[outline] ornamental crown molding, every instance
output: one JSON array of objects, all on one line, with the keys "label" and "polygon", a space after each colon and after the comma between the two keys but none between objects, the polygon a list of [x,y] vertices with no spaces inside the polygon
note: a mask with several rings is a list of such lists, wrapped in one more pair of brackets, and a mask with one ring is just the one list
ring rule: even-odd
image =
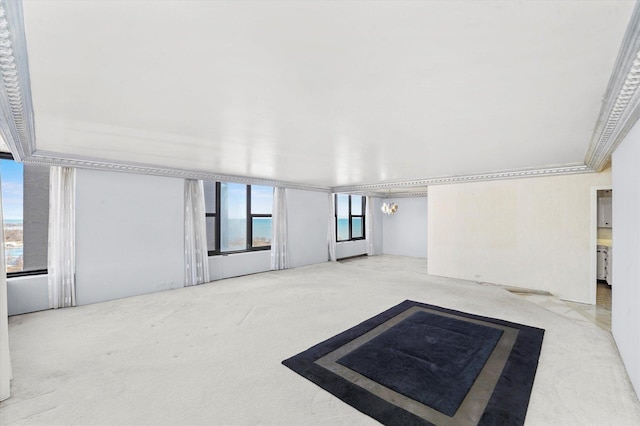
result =
[{"label": "ornamental crown molding", "polygon": [[410,198],[414,198],[427,197],[428,195],[428,191],[418,191],[416,192],[404,192],[390,193],[383,196],[382,198],[387,199]]},{"label": "ornamental crown molding", "polygon": [[[474,174],[460,175],[397,181],[358,185],[333,187],[331,192],[338,193],[353,193],[379,191],[394,189],[436,185],[498,180],[537,177],[574,174],[589,173],[595,172],[594,170],[583,164],[576,163],[562,166],[552,166],[544,168],[532,168]],[[427,195],[411,195],[421,193],[409,192],[400,192],[407,197],[412,196],[422,196]],[[389,197],[398,197],[398,194],[390,194]],[[376,194],[380,196],[383,194]]]},{"label": "ornamental crown molding", "polygon": [[236,176],[131,163],[116,163],[99,158],[82,157],[37,150],[35,143],[34,115],[32,105],[26,41],[24,30],[22,4],[20,0],[0,0],[0,133],[16,159],[26,163],[84,168],[194,179],[219,180],[250,184],[276,186],[304,190],[358,193],[381,197],[418,197],[427,195],[425,191],[402,191],[392,194],[384,194],[380,192],[389,189],[407,189],[434,185],[583,173],[601,171],[610,159],[611,154],[640,116],[640,93],[637,89],[640,84],[640,4],[635,7],[609,83],[599,118],[584,164],[573,164],[533,169],[524,169],[439,177],[348,186],[324,187],[265,179]]},{"label": "ornamental crown molding", "polygon": [[134,163],[128,163],[120,162],[116,163],[98,159],[67,155],[61,156],[57,153],[47,151],[37,150],[30,156],[24,159],[24,163],[41,165],[69,167],[98,170],[130,173],[152,175],[176,178],[231,182],[252,185],[259,185],[323,192],[329,192],[331,188],[276,180],[213,173],[204,171],[198,171],[175,168],[159,167]]},{"label": "ornamental crown molding", "polygon": [[0,71],[2,84],[0,84],[0,132],[16,159],[23,160],[34,152],[34,137],[35,133],[28,67],[26,40],[24,31],[22,5],[20,1],[12,1],[0,0]]},{"label": "ornamental crown molding", "polygon": [[640,92],[637,88],[640,84],[640,3],[636,3],[621,46],[603,101],[599,116],[585,160],[585,164],[592,169],[599,172],[605,168],[612,154],[636,122],[640,116]]},{"label": "ornamental crown molding", "polygon": [[330,188],[275,180],[218,174],[200,171],[186,170],[123,162],[116,163],[97,158],[89,158],[38,150],[35,146],[35,133],[26,40],[24,29],[22,2],[18,0],[0,0],[0,132],[16,160],[26,163],[53,166],[62,166],[173,177],[234,182],[248,184],[274,186],[315,191],[328,192]]},{"label": "ornamental crown molding", "polygon": [[[349,194],[365,196],[368,196],[376,198],[385,199],[408,198],[412,198],[425,197],[428,195],[428,191],[426,190],[414,191],[407,191],[388,193],[376,191],[363,191],[349,192]],[[343,191],[335,191],[331,190],[332,193],[346,193]]]}]

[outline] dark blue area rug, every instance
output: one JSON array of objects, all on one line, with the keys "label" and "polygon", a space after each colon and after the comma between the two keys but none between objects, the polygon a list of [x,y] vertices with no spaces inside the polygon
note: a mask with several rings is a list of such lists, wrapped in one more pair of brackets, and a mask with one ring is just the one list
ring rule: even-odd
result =
[{"label": "dark blue area rug", "polygon": [[283,362],[285,365],[362,412],[387,425],[438,425],[445,424],[468,425],[522,425],[524,421],[540,352],[544,330],[496,319],[483,317],[411,301],[406,301],[366,321]]}]

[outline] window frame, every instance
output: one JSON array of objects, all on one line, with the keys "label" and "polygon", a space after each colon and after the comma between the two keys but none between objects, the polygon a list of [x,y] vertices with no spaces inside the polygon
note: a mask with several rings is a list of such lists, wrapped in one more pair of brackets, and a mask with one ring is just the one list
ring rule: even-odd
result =
[{"label": "window frame", "polygon": [[221,254],[220,247],[220,234],[221,226],[219,218],[220,204],[220,195],[221,183],[216,181],[215,184],[215,213],[210,213],[205,210],[205,220],[210,217],[214,217],[214,250],[208,250],[208,256],[218,255]]},{"label": "window frame", "polygon": [[[44,268],[42,269],[32,269],[24,271],[10,272],[6,272],[6,277],[8,278],[23,277],[27,276],[44,275],[48,274],[48,268]],[[16,162],[16,161],[12,153],[0,151],[0,160],[10,160]],[[24,220],[23,222],[23,233],[24,231]],[[5,241],[3,239],[2,244],[5,244]],[[4,229],[4,223],[3,226]]]},{"label": "window frame", "polygon": [[216,195],[215,199],[216,213],[211,213],[205,212],[205,217],[214,217],[215,229],[215,250],[208,250],[208,256],[215,256],[251,252],[271,250],[271,244],[267,246],[263,246],[253,247],[253,218],[272,218],[274,214],[252,213],[251,208],[251,189],[252,185],[246,184],[246,230],[247,234],[246,243],[246,248],[241,250],[227,251],[221,251],[220,234],[221,236],[221,222],[219,213],[221,210],[221,186],[222,182],[216,180]]},{"label": "window frame", "polygon": [[[366,238],[366,227],[365,223],[366,219],[366,197],[361,195],[361,214],[357,215],[353,215],[352,202],[352,194],[340,194],[336,193],[334,196],[334,213],[335,223],[336,243],[352,241],[365,240]],[[348,216],[349,238],[340,240],[338,235],[338,195],[348,195]],[[362,225],[362,237],[353,237],[353,218],[360,218]]]}]

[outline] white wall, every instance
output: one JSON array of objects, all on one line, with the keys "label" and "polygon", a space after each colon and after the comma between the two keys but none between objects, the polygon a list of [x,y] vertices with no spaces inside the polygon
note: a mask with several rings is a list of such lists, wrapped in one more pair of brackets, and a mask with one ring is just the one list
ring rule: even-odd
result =
[{"label": "white wall", "polygon": [[7,285],[8,315],[15,315],[43,310],[49,309],[48,288],[48,275],[38,275],[9,278],[7,280]]},{"label": "white wall", "polygon": [[79,169],[76,178],[76,297],[78,305],[98,302],[174,288],[183,287],[184,280],[184,179]]},{"label": "white wall", "polygon": [[336,245],[336,258],[341,259],[356,256],[363,255],[367,253],[367,245],[366,240],[356,240],[354,241],[350,241],[338,242]]},{"label": "white wall", "polygon": [[[77,224],[76,228],[77,248],[77,300],[79,305],[182,287],[184,283],[184,180],[153,176],[85,170],[77,170]],[[256,252],[214,256],[209,258],[211,281],[215,280],[266,271],[270,270],[270,251],[258,251]]]},{"label": "white wall", "polygon": [[613,272],[614,280],[612,288],[612,332],[619,350],[637,394],[640,395],[640,166],[640,125],[636,124],[613,154],[612,163],[613,209]]},{"label": "white wall", "polygon": [[210,279],[211,281],[268,271],[270,270],[271,252],[267,250],[265,251],[260,251],[211,256],[209,257]]},{"label": "white wall", "polygon": [[589,304],[591,291],[591,270],[595,255],[592,245],[591,208],[592,187],[610,185],[612,173],[608,170],[601,173],[456,184],[430,187],[428,201],[428,239],[429,253],[428,270],[430,274],[548,291],[560,298]]},{"label": "white wall", "polygon": [[427,197],[418,197],[414,198],[404,198],[397,200],[389,200],[389,202],[395,202],[398,206],[398,210],[394,215],[390,216],[383,215],[383,253],[389,254],[423,258],[427,258],[427,210],[428,208]]},{"label": "white wall", "polygon": [[[182,287],[184,282],[184,179],[78,169],[77,173],[76,260],[77,303],[80,305]],[[297,267],[327,261],[328,252],[327,243],[329,200],[327,193],[297,190],[287,190],[288,206],[290,267]],[[8,279],[8,303],[10,315],[48,309],[47,275],[14,278]],[[209,257],[211,281],[270,270],[270,251],[247,252]]]},{"label": "white wall", "polygon": [[324,192],[308,191],[287,189],[288,242],[289,248],[289,266],[293,268],[318,263],[326,262],[328,258],[328,218],[330,213],[329,195]]}]

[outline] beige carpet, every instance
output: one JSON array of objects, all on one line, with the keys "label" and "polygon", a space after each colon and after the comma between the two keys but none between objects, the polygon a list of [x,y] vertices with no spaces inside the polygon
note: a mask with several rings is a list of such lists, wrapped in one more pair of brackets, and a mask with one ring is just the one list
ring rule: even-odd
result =
[{"label": "beige carpet", "polygon": [[360,425],[377,423],[281,365],[281,361],[407,299],[545,328],[546,332],[526,423],[532,425],[640,425],[640,406],[630,384],[610,334],[589,322],[572,321],[504,290],[463,281],[427,276],[425,260],[390,256],[382,256],[343,263],[328,263],[292,270],[259,274],[188,288],[81,307],[10,317],[11,352],[14,370],[13,397],[0,404],[0,425]]}]

